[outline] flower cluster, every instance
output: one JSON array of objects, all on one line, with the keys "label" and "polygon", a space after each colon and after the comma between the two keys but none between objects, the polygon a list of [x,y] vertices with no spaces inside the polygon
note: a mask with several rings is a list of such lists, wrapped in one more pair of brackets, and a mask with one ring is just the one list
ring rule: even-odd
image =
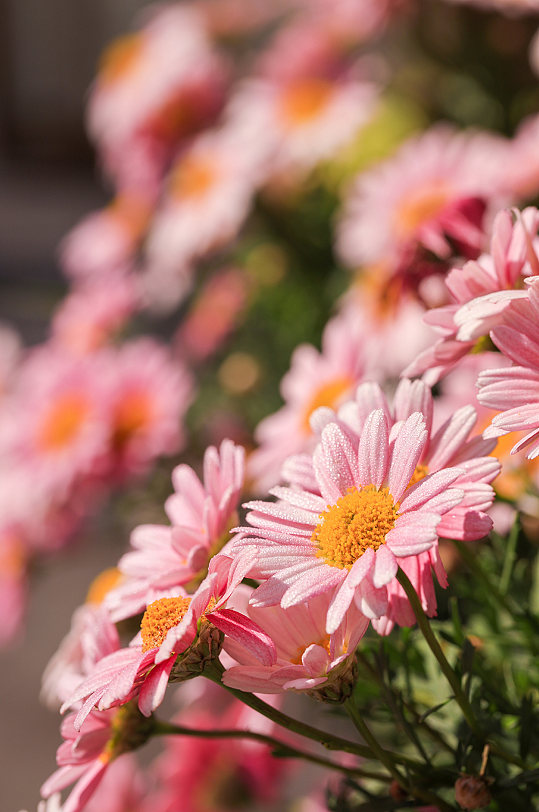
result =
[{"label": "flower cluster", "polygon": [[[275,784],[292,766],[269,755],[311,762],[346,775],[347,785],[330,786],[331,808],[357,809],[360,778],[388,785],[387,808],[424,802],[447,810],[447,784],[483,752],[479,783],[490,799],[489,754],[523,773],[498,771],[497,792],[531,783],[525,730],[512,750],[479,717],[496,692],[477,698],[469,664],[469,641],[453,607],[457,631],[445,641],[463,647],[456,672],[434,636],[428,618],[450,616],[443,590],[453,584],[455,569],[507,532],[519,508],[532,523],[539,499],[539,244],[537,116],[524,120],[512,136],[441,121],[436,109],[421,119],[407,95],[396,104],[400,73],[380,45],[400,24],[417,25],[417,7],[407,0],[281,0],[272,4],[240,0],[203,0],[147,8],[134,32],[117,40],[105,52],[89,96],[87,125],[113,200],[75,226],[60,245],[60,262],[70,289],[55,311],[48,340],[26,351],[10,328],[0,329],[0,605],[5,609],[0,644],[14,637],[22,618],[29,566],[36,555],[64,546],[113,489],[127,487],[166,455],[176,455],[164,521],[151,511],[132,520],[129,549],[95,582],[43,676],[42,699],[65,714],[57,770],[41,787],[46,810],[54,810],[69,787],[62,812],[98,811],[113,797],[113,812],[211,812],[285,802]],[[455,743],[428,719],[446,705],[445,694],[421,699],[389,665],[392,653],[405,662],[416,622],[463,716],[454,722]],[[379,744],[362,717],[373,694],[360,683],[369,669],[378,671],[383,699],[425,763]],[[353,743],[284,714],[280,702],[298,693],[347,712],[362,738]],[[492,594],[509,616],[514,608],[506,596],[518,542],[511,535],[501,575]],[[132,752],[159,736],[167,736],[164,752],[143,771]],[[453,758],[437,767],[412,723]],[[347,755],[333,761],[298,744],[292,733]],[[318,787],[294,809],[321,809],[325,801]],[[159,719],[167,693],[181,706],[169,723]],[[511,719],[526,717],[525,699],[508,710]],[[358,758],[377,759],[386,773],[371,772]],[[529,635],[529,610],[511,628]],[[418,646],[418,672],[428,674]],[[477,3],[504,10],[507,2]]]}]

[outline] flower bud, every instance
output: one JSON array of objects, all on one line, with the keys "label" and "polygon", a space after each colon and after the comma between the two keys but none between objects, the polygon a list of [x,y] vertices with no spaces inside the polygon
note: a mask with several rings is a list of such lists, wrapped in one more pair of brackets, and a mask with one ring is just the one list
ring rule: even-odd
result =
[{"label": "flower bud", "polygon": [[455,786],[455,799],[464,810],[475,810],[482,809],[490,803],[491,799],[491,795],[485,778],[478,776],[461,775],[457,780]]}]

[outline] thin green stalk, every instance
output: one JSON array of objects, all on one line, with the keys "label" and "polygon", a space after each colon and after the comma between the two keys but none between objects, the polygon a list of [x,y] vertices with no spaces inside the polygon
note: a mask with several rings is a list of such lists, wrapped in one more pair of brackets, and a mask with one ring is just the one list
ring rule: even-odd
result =
[{"label": "thin green stalk", "polygon": [[[458,676],[447,660],[436,637],[433,632],[428,619],[423,609],[419,598],[412,584],[403,570],[399,569],[397,576],[399,582],[405,591],[414,612],[419,627],[428,645],[438,662],[444,675],[453,690],[454,696],[471,730],[480,741],[487,742],[487,738],[478,721],[465,693],[461,687]],[[520,759],[493,742],[489,741],[491,752],[509,762],[525,768],[525,763]]]},{"label": "thin green stalk", "polygon": [[375,779],[384,782],[389,782],[391,777],[382,773],[366,770],[360,767],[356,768],[347,767],[307,752],[301,750],[270,736],[247,730],[225,729],[194,729],[166,722],[155,720],[153,731],[154,735],[180,735],[198,738],[212,738],[235,739],[247,738],[267,745],[272,748],[274,754],[282,758],[297,758],[340,772],[353,778],[360,777]]},{"label": "thin green stalk", "polygon": [[475,735],[481,739],[483,735],[472,708],[460,684],[458,676],[447,660],[436,637],[433,632],[428,619],[423,609],[419,598],[412,584],[403,570],[399,569],[397,576],[399,582],[405,591],[413,610],[419,627],[429,647],[436,658],[444,675],[452,688],[456,700],[460,707],[469,726]]},{"label": "thin green stalk", "polygon": [[[377,757],[370,748],[318,729],[298,720],[294,719],[268,704],[253,694],[232,688],[222,683],[221,678],[224,671],[220,663],[213,663],[203,672],[204,676],[217,683],[242,702],[287,730],[317,742],[327,749],[332,750],[346,752],[368,759],[376,759]],[[395,762],[414,768],[422,767],[419,763],[414,760],[396,753],[389,753]]]}]

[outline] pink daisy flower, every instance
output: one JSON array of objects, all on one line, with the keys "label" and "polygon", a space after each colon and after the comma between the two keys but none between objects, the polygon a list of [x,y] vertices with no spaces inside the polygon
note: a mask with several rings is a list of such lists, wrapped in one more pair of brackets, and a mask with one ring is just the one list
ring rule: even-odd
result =
[{"label": "pink daisy flower", "polygon": [[[459,408],[441,423],[436,418],[436,406],[429,388],[422,382],[402,379],[396,391],[392,410],[379,386],[373,383],[364,383],[358,388],[355,401],[345,404],[339,413],[341,423],[360,437],[364,423],[373,407],[378,406],[383,409],[389,425],[397,426],[418,410],[425,417],[428,438],[410,482],[410,487],[428,475],[452,467],[460,467],[461,473],[451,485],[463,492],[462,501],[443,514],[437,528],[438,536],[468,541],[482,539],[492,528],[492,520],[486,512],[492,505],[495,494],[490,484],[500,472],[500,462],[490,455],[495,446],[495,441],[485,439],[478,434],[470,436],[477,421],[476,410],[469,405]],[[436,611],[436,598],[432,580],[433,570],[441,586],[447,587],[447,577],[438,552],[438,545],[434,544],[430,549],[417,555],[399,558],[399,565],[407,574],[417,591],[427,614],[434,615]],[[373,622],[377,631],[387,635],[396,621],[399,625],[414,625],[414,616],[404,591],[397,581],[393,580],[388,586],[389,607],[383,618]],[[323,424],[334,419],[333,414],[321,412],[313,416],[313,424]],[[431,428],[434,422],[440,424],[435,431]]]},{"label": "pink daisy flower", "polygon": [[167,163],[178,140],[191,135],[215,118],[222,105],[228,68],[226,64],[213,48],[205,31],[203,21],[196,9],[170,5],[146,13],[144,25],[139,31],[116,40],[104,53],[100,70],[89,101],[88,112],[88,129],[103,158],[106,169],[120,187],[137,188],[154,196]]},{"label": "pink daisy flower", "polygon": [[123,344],[119,349],[110,348],[102,351],[103,362],[106,367],[104,382],[107,392],[107,422],[109,433],[109,453],[106,459],[111,475],[122,478],[128,474],[138,474],[144,471],[157,456],[177,452],[184,445],[184,435],[181,421],[191,403],[193,395],[193,385],[191,377],[183,363],[172,358],[166,347],[147,337]]},{"label": "pink daisy flower", "polygon": [[326,326],[322,338],[322,348],[320,353],[312,345],[302,344],[293,351],[290,369],[282,379],[280,388],[285,404],[280,410],[262,420],[256,428],[255,437],[260,447],[250,455],[248,467],[258,489],[264,490],[279,481],[282,464],[289,455],[314,448],[314,440],[310,424],[310,415],[320,406],[334,407],[350,397],[363,374],[367,356],[363,353],[364,333],[360,321],[352,311],[332,319]]},{"label": "pink daisy flower", "polygon": [[484,220],[486,209],[500,203],[500,166],[508,148],[502,139],[483,133],[459,133],[447,126],[439,125],[405,143],[396,155],[367,172],[360,174],[347,195],[338,229],[337,248],[344,262],[352,267],[388,261],[395,271],[406,272],[412,270],[426,251],[445,262],[454,254],[454,245],[462,255],[472,258],[479,254],[484,244]]},{"label": "pink daisy flower", "polygon": [[144,614],[141,624],[141,631],[127,648],[118,650],[100,660],[89,675],[77,688],[64,704],[62,710],[84,701],[74,720],[75,727],[79,729],[93,708],[101,710],[125,703],[136,697],[139,709],[147,717],[162,703],[169,680],[182,681],[201,674],[206,663],[219,657],[224,634],[239,641],[264,664],[270,665],[275,658],[274,646],[268,635],[247,617],[232,609],[226,608],[226,603],[243,578],[247,568],[245,561],[233,561],[225,555],[215,557],[210,564],[209,574],[192,596],[184,596],[179,588],[151,603]]},{"label": "pink daisy flower", "polygon": [[228,639],[223,647],[239,664],[229,666],[223,678],[224,684],[240,690],[258,693],[280,693],[290,689],[311,692],[319,696],[343,696],[343,681],[349,689],[352,683],[354,651],[369,626],[369,620],[352,605],[348,611],[344,622],[333,634],[326,634],[326,623],[330,598],[326,593],[307,602],[284,609],[280,606],[260,607],[246,606],[245,611],[252,620],[267,633],[275,645],[276,661],[270,665],[263,665],[240,643]]},{"label": "pink daisy flower", "polygon": [[3,451],[17,466],[27,467],[43,487],[58,498],[62,492],[66,492],[77,478],[94,474],[99,461],[106,451],[108,430],[105,407],[106,398],[103,381],[105,365],[99,356],[84,358],[73,357],[51,345],[44,345],[29,354],[21,366],[5,404],[0,431],[0,442],[5,443]]},{"label": "pink daisy flower", "polygon": [[184,279],[184,268],[194,260],[220,247],[234,237],[248,214],[255,185],[255,168],[248,153],[239,146],[233,129],[223,129],[202,134],[176,159],[169,176],[167,192],[163,204],[156,214],[147,240],[145,257],[146,271],[154,279],[172,277],[176,271],[179,279]]},{"label": "pink daisy flower", "polygon": [[157,591],[196,582],[205,574],[210,558],[227,542],[229,529],[234,522],[244,479],[244,449],[225,439],[218,448],[209,447],[204,454],[203,481],[199,480],[193,469],[186,465],[179,465],[174,469],[172,477],[175,493],[166,500],[165,509],[173,526],[141,525],[134,530],[131,539],[132,550],[120,559],[119,568],[123,576],[121,584],[107,595],[106,602],[115,621],[142,611],[157,595]]},{"label": "pink daisy flower", "polygon": [[331,634],[341,625],[352,602],[369,618],[379,618],[387,612],[387,585],[395,578],[401,558],[418,555],[431,549],[438,539],[437,529],[443,515],[463,500],[463,490],[450,487],[463,472],[458,468],[445,468],[408,487],[428,441],[425,418],[417,411],[391,432],[383,409],[375,409],[366,417],[359,439],[336,423],[326,424],[312,458],[312,470],[305,476],[298,476],[293,488],[274,488],[270,492],[280,500],[276,503],[258,501],[247,503],[249,526],[241,528],[232,550],[253,555],[252,576],[269,580],[256,590],[251,601],[255,606],[280,605],[285,609],[326,593],[331,597],[327,614],[326,631]]},{"label": "pink daisy flower", "polygon": [[74,727],[75,714],[71,714],[62,722],[61,731],[64,741],[57,750],[57,762],[60,768],[44,782],[41,788],[41,793],[44,798],[48,798],[76,782],[62,808],[63,812],[82,812],[98,786],[110,764],[119,756],[144,744],[151,734],[151,722],[141,716],[136,706],[129,704],[120,708],[104,711],[91,711],[80,730]]},{"label": "pink daisy flower", "polygon": [[467,262],[462,268],[454,268],[446,275],[445,284],[453,300],[452,304],[431,310],[423,319],[443,337],[423,352],[403,370],[403,375],[410,377],[426,373],[425,377],[431,385],[435,383],[453,367],[459,360],[476,347],[478,339],[483,339],[502,318],[504,310],[513,299],[527,296],[525,292],[517,289],[523,286],[525,277],[539,269],[539,262],[533,242],[539,226],[539,210],[528,207],[514,224],[509,211],[499,212],[494,222],[490,253],[483,255],[476,261]]},{"label": "pink daisy flower", "polygon": [[313,76],[301,76],[283,82],[255,79],[245,83],[232,98],[227,112],[243,143],[252,145],[258,152],[260,162],[264,164],[266,179],[293,170],[301,172],[309,170],[319,162],[332,156],[335,151],[350,141],[371,117],[377,92],[372,84],[354,79],[338,80]]},{"label": "pink daisy flower", "polygon": [[526,434],[513,446],[512,453],[528,447],[528,459],[536,459],[539,454],[539,275],[526,280],[528,285],[526,298],[511,302],[504,314],[503,323],[495,327],[491,332],[492,339],[501,352],[514,363],[513,367],[489,370],[480,373],[478,381],[479,391],[478,398],[481,404],[501,411],[492,419],[492,425],[484,433],[484,437],[497,437],[515,431],[522,431]]}]

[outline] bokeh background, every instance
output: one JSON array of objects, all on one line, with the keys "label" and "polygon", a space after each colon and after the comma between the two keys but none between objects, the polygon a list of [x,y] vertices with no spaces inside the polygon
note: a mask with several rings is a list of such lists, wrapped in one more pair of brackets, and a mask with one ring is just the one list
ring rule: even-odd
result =
[{"label": "bokeh background", "polygon": [[[0,15],[0,319],[15,325],[28,345],[44,341],[52,311],[67,288],[56,258],[59,241],[83,215],[104,204],[106,196],[84,128],[84,105],[101,50],[114,37],[127,29],[143,3],[132,0],[49,0],[1,0]],[[6,812],[36,809],[41,783],[54,767],[54,754],[59,741],[57,717],[38,701],[42,671],[66,629],[67,620],[85,593],[92,577],[114,560],[120,548],[108,519],[88,530],[88,536],[55,560],[54,565],[35,574],[26,634],[0,655],[0,808]]]}]

